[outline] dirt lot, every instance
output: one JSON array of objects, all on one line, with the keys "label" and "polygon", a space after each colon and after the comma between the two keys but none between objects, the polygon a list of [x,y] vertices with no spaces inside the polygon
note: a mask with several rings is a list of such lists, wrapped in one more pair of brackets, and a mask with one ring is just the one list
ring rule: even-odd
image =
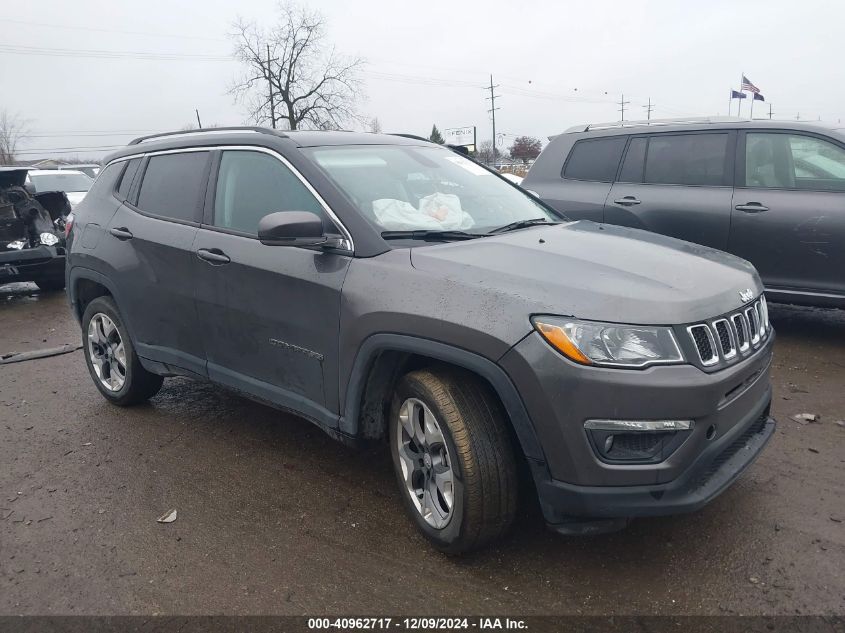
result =
[{"label": "dirt lot", "polygon": [[[772,306],[772,319],[777,330],[774,413],[780,424],[772,444],[737,484],[707,508],[693,515],[635,521],[623,533],[591,538],[562,538],[547,532],[535,517],[522,518],[513,536],[496,548],[460,560],[450,559],[430,549],[403,515],[385,451],[351,452],[307,423],[205,385],[172,378],[149,405],[123,410],[108,405],[96,392],[79,351],[60,356],[0,366],[0,614],[435,614],[820,614],[845,613],[845,429],[835,421],[845,419],[845,312]],[[33,285],[0,288],[0,354],[77,343],[80,335],[62,294],[39,294]],[[821,423],[797,424],[789,416],[804,412],[821,414]],[[178,520],[166,525],[155,522],[168,509],[178,509]]]}]

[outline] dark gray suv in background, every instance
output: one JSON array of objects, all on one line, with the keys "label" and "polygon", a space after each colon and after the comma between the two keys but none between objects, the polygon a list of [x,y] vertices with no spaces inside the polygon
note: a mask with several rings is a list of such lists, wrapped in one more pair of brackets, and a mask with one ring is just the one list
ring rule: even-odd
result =
[{"label": "dark gray suv in background", "polygon": [[547,523],[562,533],[592,533],[622,527],[629,517],[695,511],[725,489],[754,459],[772,435],[770,371],[773,338],[760,279],[748,262],[709,248],[634,229],[571,221],[489,170],[448,149],[414,138],[341,132],[281,132],[256,128],[173,134],[139,139],[111,156],[71,221],[66,282],[74,314],[81,323],[85,357],[94,384],[108,401],[127,406],[155,395],[165,376],[180,375],[210,381],[305,418],[345,444],[387,441],[404,503],[420,531],[443,551],[460,552],[485,545],[505,533],[514,519],[520,493],[535,490]]},{"label": "dark gray suv in background", "polygon": [[522,184],[554,208],[574,218],[645,229],[730,252],[750,261],[759,271],[770,299],[784,302],[845,307],[845,129],[805,123],[717,118],[685,120],[602,124],[577,126],[554,138],[537,159]]}]

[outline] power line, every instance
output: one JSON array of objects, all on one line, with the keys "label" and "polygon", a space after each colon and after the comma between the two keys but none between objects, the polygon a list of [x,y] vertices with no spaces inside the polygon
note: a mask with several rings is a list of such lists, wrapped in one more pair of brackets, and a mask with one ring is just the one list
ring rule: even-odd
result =
[{"label": "power line", "polygon": [[0,44],[0,53],[5,53],[25,55],[35,55],[59,57],[71,57],[75,58],[86,57],[104,59],[134,59],[174,61],[179,60],[202,61],[232,61],[232,57],[228,56],[202,55],[198,54],[156,53],[140,51],[120,51],[96,49],[79,49],[36,47],[21,45],[14,45]]},{"label": "power line", "polygon": [[103,28],[99,28],[87,26],[65,25],[28,21],[6,18],[0,18],[0,22],[16,24],[60,29],[78,31],[83,31],[147,36],[193,40],[217,41],[222,42],[227,40],[221,38],[214,38],[210,37],[160,33]]}]

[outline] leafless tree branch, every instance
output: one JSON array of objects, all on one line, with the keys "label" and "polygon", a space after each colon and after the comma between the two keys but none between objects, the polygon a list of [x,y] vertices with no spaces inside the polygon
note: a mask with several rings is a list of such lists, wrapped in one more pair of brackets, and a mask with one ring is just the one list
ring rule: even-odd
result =
[{"label": "leafless tree branch", "polygon": [[17,150],[17,146],[21,139],[25,138],[29,131],[27,121],[3,108],[0,112],[0,165],[13,165],[15,162],[15,154]]},{"label": "leafless tree branch", "polygon": [[229,92],[246,107],[249,119],[259,124],[280,122],[286,128],[338,129],[361,120],[355,105],[363,96],[360,73],[365,63],[361,58],[342,56],[326,43],[324,15],[291,2],[281,2],[279,6],[279,22],[268,30],[239,17],[233,25],[231,36],[235,46],[234,57],[246,67],[243,73],[231,86]]}]

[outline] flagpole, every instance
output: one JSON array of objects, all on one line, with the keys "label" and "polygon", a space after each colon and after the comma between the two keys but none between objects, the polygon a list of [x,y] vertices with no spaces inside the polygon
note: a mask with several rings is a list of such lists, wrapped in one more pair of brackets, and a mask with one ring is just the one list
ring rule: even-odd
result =
[{"label": "flagpole", "polygon": [[[738,98],[738,112],[737,116],[741,118],[741,108],[742,98]],[[742,78],[744,77],[744,73],[741,73],[740,90],[740,94],[744,94],[744,92],[742,86]]]},{"label": "flagpole", "polygon": [[727,116],[730,117],[730,112],[733,99],[733,91],[731,88],[729,91],[730,98],[729,99],[729,105],[728,112]]},{"label": "flagpole", "polygon": [[755,99],[755,93],[751,92],[750,116],[750,120],[753,120],[753,107]]}]

